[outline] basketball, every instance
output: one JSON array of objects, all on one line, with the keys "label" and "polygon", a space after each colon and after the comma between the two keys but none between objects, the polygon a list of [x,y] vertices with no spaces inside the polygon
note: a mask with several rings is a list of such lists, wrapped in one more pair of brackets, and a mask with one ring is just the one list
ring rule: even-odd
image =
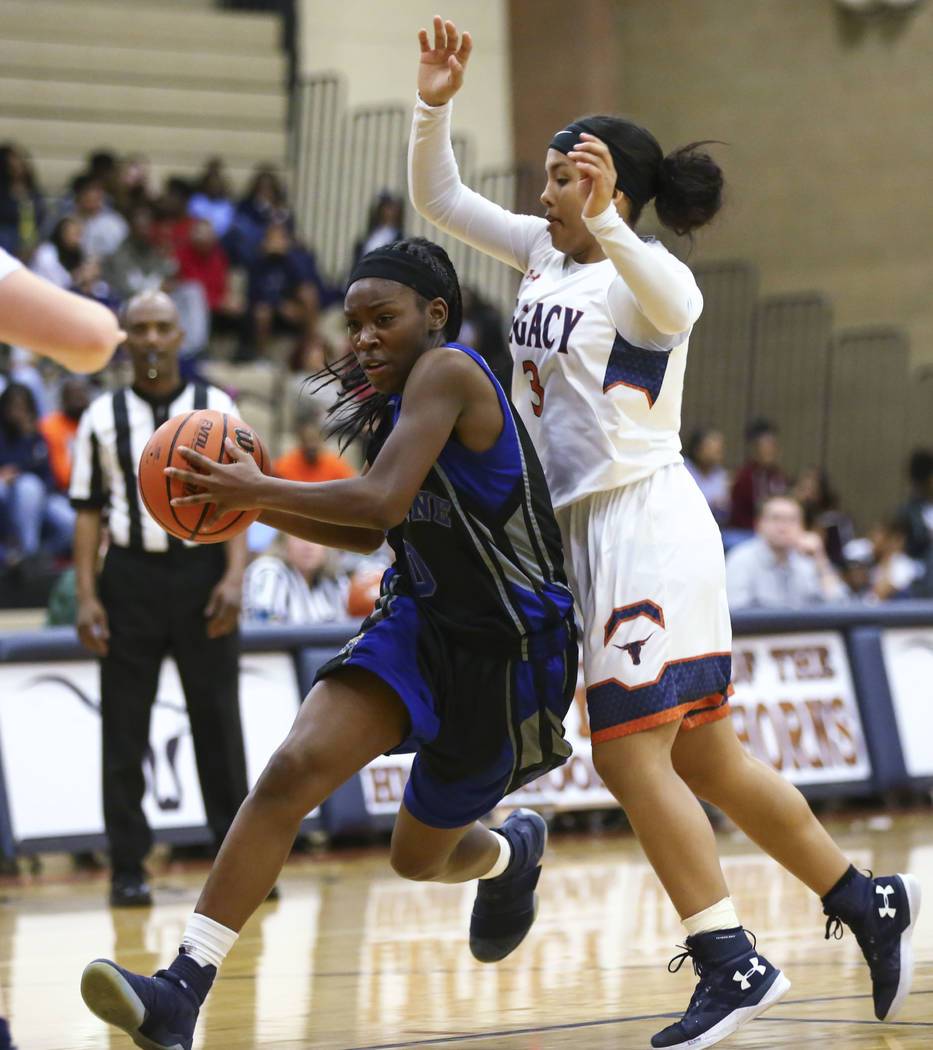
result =
[{"label": "basketball", "polygon": [[170,466],[187,470],[196,470],[176,450],[183,445],[221,463],[231,462],[224,446],[225,439],[230,436],[244,452],[250,453],[262,471],[268,474],[270,467],[269,456],[261,440],[254,430],[234,415],[209,408],[178,415],[166,421],[152,435],[144,448],[138,470],[138,481],[141,497],[151,517],[166,531],[177,538],[200,543],[223,542],[244,531],[261,514],[259,510],[231,510],[208,528],[204,524],[213,512],[213,504],[172,506],[171,499],[194,493],[192,486],[164,475],[164,468]]}]

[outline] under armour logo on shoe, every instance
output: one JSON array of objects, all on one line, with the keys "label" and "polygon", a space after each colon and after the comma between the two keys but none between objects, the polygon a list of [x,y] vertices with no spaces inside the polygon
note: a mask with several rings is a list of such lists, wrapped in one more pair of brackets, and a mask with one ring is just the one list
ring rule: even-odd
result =
[{"label": "under armour logo on shoe", "polygon": [[749,961],[750,965],[750,969],[744,974],[739,971],[734,972],[733,981],[740,982],[740,987],[742,991],[748,990],[751,986],[749,979],[756,972],[762,975],[766,973],[766,968],[760,964],[757,957],[751,957]]},{"label": "under armour logo on shoe", "polygon": [[880,917],[895,917],[897,910],[889,905],[889,896],[895,892],[894,886],[882,886],[876,884],[875,889],[876,894],[881,894],[884,899],[883,905],[878,909]]}]

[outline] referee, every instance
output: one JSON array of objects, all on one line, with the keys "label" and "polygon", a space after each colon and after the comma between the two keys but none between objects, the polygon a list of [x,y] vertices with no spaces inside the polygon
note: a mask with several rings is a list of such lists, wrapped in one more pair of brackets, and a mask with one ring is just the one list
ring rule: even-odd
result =
[{"label": "referee", "polygon": [[[149,516],[139,498],[136,475],[144,444],[161,423],[179,413],[204,408],[235,412],[233,401],[221,390],[196,382],[184,384],[179,373],[178,352],[183,336],[175,306],[163,292],[143,292],[128,301],[124,321],[134,377],[133,385],[98,397],[83,414],[76,439],[70,496],[77,513],[74,542],[77,595],[77,630],[83,644],[100,657],[104,817],[112,868],[110,903],[116,907],[151,905],[143,864],[153,839],[141,805],[145,787],[143,761],[149,745],[149,724],[163,658],[170,653],[175,659],[185,694],[205,812],[217,846],[221,843],[248,789],[238,701],[238,619],[246,557],[245,533],[222,544],[190,545],[169,536]],[[105,521],[110,545],[98,580],[96,570]]]}]

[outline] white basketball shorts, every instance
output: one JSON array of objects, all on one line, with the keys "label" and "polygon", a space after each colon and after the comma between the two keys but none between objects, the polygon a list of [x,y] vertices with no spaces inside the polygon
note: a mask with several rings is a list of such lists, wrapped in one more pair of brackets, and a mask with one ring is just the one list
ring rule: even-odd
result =
[{"label": "white basketball shorts", "polygon": [[728,716],[731,670],[731,624],[726,598],[724,555],[719,530],[697,485],[682,464],[672,464],[631,485],[587,496],[556,511],[564,542],[566,566],[582,626],[583,665],[591,733],[593,743],[637,732],[680,718],[685,729]]}]

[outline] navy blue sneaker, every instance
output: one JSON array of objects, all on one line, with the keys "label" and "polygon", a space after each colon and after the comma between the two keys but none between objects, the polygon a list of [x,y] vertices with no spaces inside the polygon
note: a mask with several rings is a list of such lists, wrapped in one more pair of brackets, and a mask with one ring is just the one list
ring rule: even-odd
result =
[{"label": "navy blue sneaker", "polygon": [[914,962],[911,938],[921,904],[921,886],[913,875],[901,874],[871,879],[851,869],[854,875],[847,874],[823,899],[824,912],[827,916],[825,939],[843,936],[842,923],[847,924],[854,934],[869,967],[872,981],[875,1016],[881,1021],[891,1020],[897,1015],[912,986]]},{"label": "navy blue sneaker", "polygon": [[789,980],[756,951],[742,928],[693,935],[687,938],[684,952],[672,959],[668,967],[670,972],[677,972],[688,957],[692,959],[695,973],[700,979],[685,1013],[679,1021],[654,1035],[651,1040],[652,1047],[697,1050],[714,1045],[779,1001],[790,988]]},{"label": "navy blue sneaker", "polygon": [[506,870],[496,878],[479,880],[470,925],[470,951],[479,962],[494,962],[502,960],[521,943],[534,921],[537,910],[537,897],[535,890],[541,871],[540,863],[547,841],[547,824],[538,813],[524,808],[511,812],[497,831],[506,837],[512,847],[512,855]]},{"label": "navy blue sneaker", "polygon": [[81,994],[87,1006],[102,1020],[121,1029],[129,1035],[137,1046],[149,1050],[191,1050],[194,1030],[200,1007],[216,973],[216,967],[202,967],[186,956],[179,956],[168,970],[160,970],[152,977],[145,977],[125,970],[109,960],[99,959],[92,962],[85,968],[81,981]]}]

